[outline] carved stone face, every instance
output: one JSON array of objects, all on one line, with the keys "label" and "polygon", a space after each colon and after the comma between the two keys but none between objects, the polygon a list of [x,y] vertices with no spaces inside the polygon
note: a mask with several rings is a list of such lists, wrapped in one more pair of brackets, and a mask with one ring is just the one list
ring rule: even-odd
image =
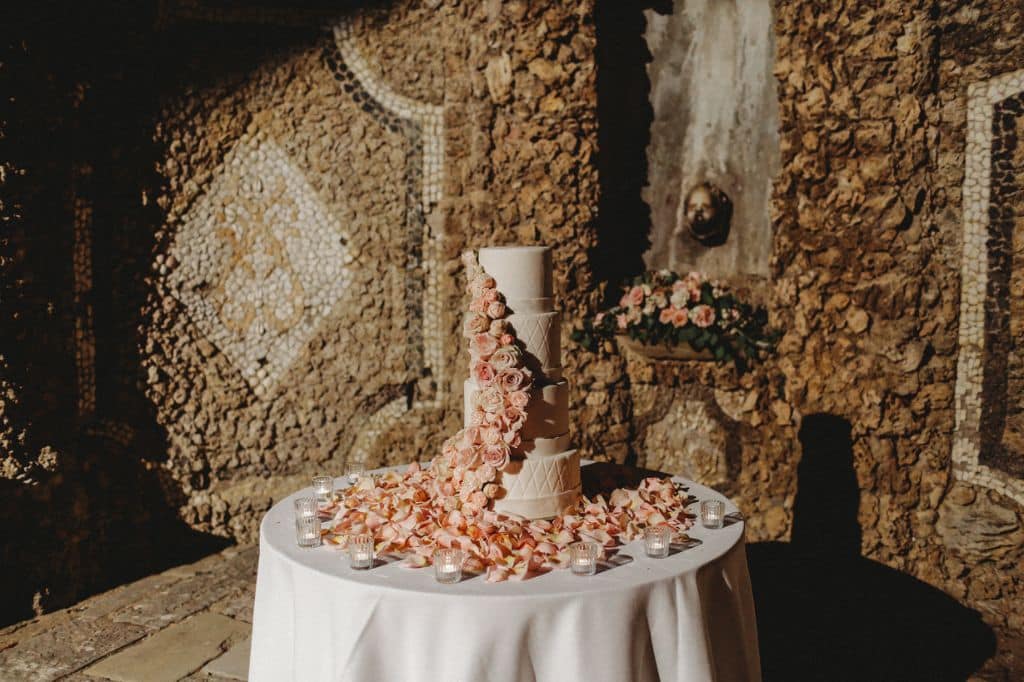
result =
[{"label": "carved stone face", "polygon": [[695,186],[687,195],[684,206],[687,225],[691,234],[696,240],[705,245],[718,245],[724,243],[728,235],[731,212],[731,202],[723,191],[707,182],[703,182]]}]

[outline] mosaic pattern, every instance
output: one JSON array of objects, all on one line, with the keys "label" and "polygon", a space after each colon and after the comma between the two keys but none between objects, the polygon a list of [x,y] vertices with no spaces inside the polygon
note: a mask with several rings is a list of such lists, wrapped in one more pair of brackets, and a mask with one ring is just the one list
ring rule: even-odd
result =
[{"label": "mosaic pattern", "polygon": [[87,165],[76,164],[72,171],[73,221],[73,302],[75,313],[75,326],[74,333],[77,389],[77,408],[79,418],[88,418],[96,411],[95,335],[92,298],[93,282],[92,236],[93,208],[83,189],[91,173]]},{"label": "mosaic pattern", "polygon": [[972,85],[968,90],[966,161],[963,194],[964,225],[956,396],[956,427],[952,454],[954,475],[959,479],[995,490],[1024,505],[1024,481],[1009,472],[1018,468],[1013,460],[1001,455],[993,439],[1002,439],[1005,426],[1007,391],[1006,382],[1007,344],[999,339],[1010,327],[1008,305],[1011,299],[1008,284],[1012,271],[1014,209],[1012,202],[1001,203],[1014,188],[1009,166],[1008,147],[1015,146],[1016,131],[1006,128],[1008,119],[1021,119],[1013,113],[1020,105],[1024,84],[1023,69]]},{"label": "mosaic pattern", "polygon": [[432,377],[436,389],[431,396],[418,396],[411,406],[405,398],[394,399],[368,418],[367,425],[357,438],[350,455],[352,461],[366,464],[380,434],[399,421],[409,409],[435,409],[443,406],[449,385],[444,376],[444,348],[439,263],[442,233],[432,229],[425,217],[442,196],[445,153],[443,107],[413,100],[397,93],[378,78],[355,44],[350,23],[345,21],[333,28],[333,42],[324,51],[325,62],[342,88],[368,115],[391,131],[403,133],[409,143],[406,164],[406,214],[408,255],[405,299],[410,334],[406,360],[408,365]]},{"label": "mosaic pattern", "polygon": [[347,286],[350,276],[347,266],[352,260],[346,249],[347,238],[343,227],[333,218],[309,182],[276,143],[260,132],[243,135],[224,159],[222,172],[189,210],[169,254],[180,264],[167,279],[173,294],[179,299],[198,328],[237,368],[258,396],[270,394],[302,351]]}]

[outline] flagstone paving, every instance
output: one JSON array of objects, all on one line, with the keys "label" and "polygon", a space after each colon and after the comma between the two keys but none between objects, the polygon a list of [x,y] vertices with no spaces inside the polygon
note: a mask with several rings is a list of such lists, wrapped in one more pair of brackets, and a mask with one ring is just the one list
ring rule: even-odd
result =
[{"label": "flagstone paving", "polygon": [[67,609],[38,617],[0,630],[0,680],[5,682],[62,680],[96,682],[151,682],[185,680],[246,680],[256,569],[257,547],[233,547],[189,565],[177,567],[93,597]]}]

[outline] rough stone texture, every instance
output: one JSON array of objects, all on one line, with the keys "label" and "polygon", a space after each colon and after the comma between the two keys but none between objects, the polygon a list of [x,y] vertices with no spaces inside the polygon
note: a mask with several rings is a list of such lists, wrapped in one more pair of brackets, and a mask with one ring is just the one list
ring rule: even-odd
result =
[{"label": "rough stone texture", "polygon": [[[622,278],[636,274],[649,244],[639,199],[648,121],[629,119],[629,104],[644,108],[643,8],[626,3],[403,1],[359,12],[247,10],[238,3],[22,8],[24,36],[6,43],[0,72],[9,83],[0,172],[0,316],[0,515],[12,531],[0,545],[0,565],[15,567],[0,614],[7,623],[194,557],[211,537],[252,539],[263,510],[321,469],[340,473],[352,459],[371,466],[428,457],[460,421],[464,357],[458,348],[459,250],[497,243],[551,243],[565,329],[612,297]],[[771,274],[767,283],[737,281],[744,293],[768,302],[773,323],[785,330],[777,355],[745,374],[702,362],[657,362],[620,353],[612,342],[590,355],[564,339],[575,439],[586,455],[708,476],[741,504],[752,540],[785,540],[791,531],[802,418],[817,413],[834,414],[850,422],[864,554],[940,587],[983,613],[1005,635],[999,660],[1012,665],[1024,628],[1020,505],[952,467],[959,344],[960,312],[968,87],[1024,68],[1020,1],[995,7],[979,0],[857,3],[778,3],[774,23],[782,169],[774,183]],[[97,609],[92,632],[120,643],[214,605],[244,619],[246,595],[237,582],[190,569],[150,585],[160,603],[125,593]],[[1020,154],[1000,160],[997,217],[1005,235],[1020,202],[1011,178]],[[1018,339],[1017,270],[1011,268],[1008,339]],[[1019,405],[1013,403],[1000,442],[1012,453]],[[1007,350],[1008,382],[1018,382],[1015,345]],[[999,129],[1017,135],[1019,117],[1003,114]],[[41,665],[18,645],[20,666]]]}]

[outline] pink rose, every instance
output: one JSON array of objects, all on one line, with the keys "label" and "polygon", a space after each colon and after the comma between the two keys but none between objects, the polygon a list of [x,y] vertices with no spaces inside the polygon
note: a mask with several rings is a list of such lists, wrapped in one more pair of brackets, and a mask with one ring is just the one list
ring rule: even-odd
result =
[{"label": "pink rose", "polygon": [[617,326],[619,330],[625,330],[627,327],[627,318],[625,314],[616,314],[616,320]]},{"label": "pink rose", "polygon": [[[471,413],[469,419],[470,425],[475,426],[480,426],[485,424],[486,418],[485,418],[487,413],[482,410],[478,408],[474,408]],[[475,402],[475,396],[474,399]]]},{"label": "pink rose", "polygon": [[490,322],[486,316],[479,314],[471,314],[466,317],[464,324],[464,335],[469,336],[488,331]]},{"label": "pink rose", "polygon": [[703,281],[700,273],[694,272],[690,272],[683,280],[692,302],[698,301],[700,297],[701,287]]},{"label": "pink rose", "polygon": [[492,384],[496,375],[495,367],[491,363],[481,360],[474,363],[471,370],[472,376],[479,387],[485,387]]},{"label": "pink rose", "polygon": [[511,332],[511,325],[506,319],[496,319],[491,321],[488,330],[491,335],[496,337],[500,337]]},{"label": "pink rose", "polygon": [[478,490],[470,494],[468,499],[468,503],[473,506],[481,509],[486,506],[488,502],[487,498],[483,492]]},{"label": "pink rose", "polygon": [[629,292],[625,292],[621,297],[618,305],[621,307],[628,307],[630,304]]},{"label": "pink rose", "polygon": [[481,439],[484,445],[494,445],[502,440],[502,435],[500,430],[495,426],[485,426],[480,429],[480,433]]},{"label": "pink rose", "polygon": [[672,320],[675,309],[672,307],[661,309],[659,316],[659,322],[663,324],[669,324]]},{"label": "pink rose", "polygon": [[477,392],[475,397],[478,405],[486,412],[493,414],[500,412],[504,405],[504,397],[502,389],[497,385],[493,385]]},{"label": "pink rose", "polygon": [[522,350],[517,346],[511,344],[500,348],[492,355],[490,361],[495,370],[498,372],[520,365],[522,360]]},{"label": "pink rose", "polygon": [[506,307],[504,303],[500,301],[495,301],[488,304],[486,311],[487,315],[492,319],[496,319],[503,318],[506,313]]},{"label": "pink rose", "polygon": [[469,305],[469,311],[476,313],[484,313],[486,308],[486,304],[481,297],[474,297],[471,301]]},{"label": "pink rose", "polygon": [[530,399],[528,390],[517,390],[509,393],[507,397],[509,405],[521,409],[526,409]]},{"label": "pink rose", "polygon": [[484,463],[498,470],[503,469],[507,464],[511,454],[509,446],[503,443],[498,443],[493,445],[489,445],[482,448],[481,457]]},{"label": "pink rose", "polygon": [[513,345],[515,341],[515,337],[510,333],[503,333],[499,338],[499,342],[502,346],[506,346]]},{"label": "pink rose", "polygon": [[475,448],[470,446],[464,446],[459,448],[456,460],[456,465],[464,467],[471,467],[475,465],[477,460],[477,453]]},{"label": "pink rose", "polygon": [[463,446],[473,446],[481,443],[482,441],[481,427],[471,426],[463,429]]},{"label": "pink rose", "polygon": [[487,360],[498,348],[498,340],[486,333],[481,333],[474,336],[471,342],[471,349],[474,354],[481,359]]},{"label": "pink rose", "polygon": [[481,297],[485,305],[490,305],[491,303],[500,302],[500,297],[499,293],[496,289],[492,288],[488,288],[483,290]]},{"label": "pink rose", "polygon": [[687,308],[682,308],[674,310],[671,321],[674,327],[681,327],[687,324],[689,316]]},{"label": "pink rose", "polygon": [[515,430],[506,433],[503,437],[503,439],[510,448],[518,448],[522,443],[522,439],[519,430]]},{"label": "pink rose", "polygon": [[520,408],[507,404],[502,414],[506,424],[510,429],[519,430],[525,422],[526,418],[526,413]]},{"label": "pink rose", "polygon": [[491,466],[487,464],[483,464],[476,470],[477,478],[481,483],[488,483],[494,480],[497,474],[496,470]]},{"label": "pink rose", "polygon": [[715,313],[714,309],[707,305],[699,305],[693,308],[690,318],[696,326],[704,328],[711,326],[715,320]]},{"label": "pink rose", "polygon": [[485,273],[477,273],[471,280],[469,286],[470,293],[475,297],[479,297],[485,294],[488,289],[492,290],[495,285],[494,279]]},{"label": "pink rose", "polygon": [[633,286],[626,295],[628,305],[633,306],[638,306],[642,304],[644,299],[644,290],[639,286]]},{"label": "pink rose", "polygon": [[530,387],[530,376],[526,370],[515,368],[510,368],[502,371],[498,374],[495,380],[497,384],[506,392],[512,392]]},{"label": "pink rose", "polygon": [[489,499],[493,499],[497,496],[500,491],[500,487],[494,483],[488,483],[482,487],[482,493]]}]

